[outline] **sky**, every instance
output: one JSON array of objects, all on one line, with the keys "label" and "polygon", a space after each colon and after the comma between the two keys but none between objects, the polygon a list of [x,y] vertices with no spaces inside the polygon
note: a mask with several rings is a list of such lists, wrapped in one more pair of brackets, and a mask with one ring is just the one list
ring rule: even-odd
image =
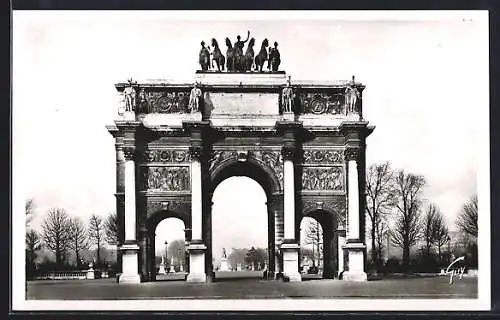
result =
[{"label": "sky", "polygon": [[[393,14],[378,15],[319,13],[223,13],[218,15],[178,12],[84,12],[18,11],[13,13],[13,147],[14,183],[20,199],[34,198],[36,206],[33,227],[37,228],[49,207],[64,207],[70,214],[86,220],[93,212],[104,216],[115,210],[115,151],[113,138],[105,129],[117,118],[117,95],[114,85],[131,77],[135,80],[158,79],[192,82],[197,69],[200,42],[216,38],[221,45],[225,37],[245,36],[248,29],[258,48],[263,38],[278,42],[282,61],[280,68],[295,80],[350,80],[352,75],[366,86],[363,95],[364,118],[377,128],[367,140],[367,164],[389,160],[394,168],[426,176],[424,198],[437,204],[453,230],[453,222],[463,203],[477,191],[479,162],[484,156],[485,131],[488,127],[489,94],[488,69],[488,15],[468,12],[449,14],[444,13],[399,15]],[[219,185],[214,194],[214,256],[219,255],[222,249],[267,242],[264,193],[258,184],[243,178],[231,178]],[[158,242],[162,243],[183,228],[182,223],[161,223]]]}]

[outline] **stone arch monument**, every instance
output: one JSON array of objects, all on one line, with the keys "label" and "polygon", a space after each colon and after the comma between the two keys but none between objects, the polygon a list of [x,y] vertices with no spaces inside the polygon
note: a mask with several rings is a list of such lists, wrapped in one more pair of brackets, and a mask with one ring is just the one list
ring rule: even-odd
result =
[{"label": "stone arch monument", "polygon": [[[365,87],[354,80],[322,82],[290,81],[285,72],[229,72],[197,71],[192,84],[155,81],[136,82],[131,80],[114,85],[119,94],[137,95],[126,99],[127,106],[121,106],[115,123],[107,127],[115,139],[117,171],[116,205],[120,224],[119,247],[119,263],[122,268],[119,282],[154,281],[154,229],[160,220],[167,217],[178,217],[185,223],[189,255],[189,272],[186,281],[203,282],[213,277],[211,213],[213,191],[220,182],[231,176],[248,176],[261,184],[267,196],[269,257],[268,276],[283,275],[291,281],[299,281],[300,223],[303,216],[312,216],[320,222],[324,231],[325,277],[334,278],[342,274],[343,280],[366,281],[365,264],[366,257],[365,234],[365,157],[366,139],[374,129],[362,117],[362,92]],[[359,96],[354,100],[350,97],[353,87]]]}]

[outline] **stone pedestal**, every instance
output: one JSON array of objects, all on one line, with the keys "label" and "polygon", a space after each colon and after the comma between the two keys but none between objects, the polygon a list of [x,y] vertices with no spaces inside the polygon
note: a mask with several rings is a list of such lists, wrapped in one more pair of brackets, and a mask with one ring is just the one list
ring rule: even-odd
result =
[{"label": "stone pedestal", "polygon": [[295,116],[293,112],[284,112],[283,115],[283,120],[286,121],[295,121]]},{"label": "stone pedestal", "polygon": [[343,248],[347,250],[348,256],[348,270],[343,272],[343,280],[348,281],[367,281],[367,275],[364,271],[364,251],[367,247],[361,243],[347,243]]},{"label": "stone pedestal", "polygon": [[95,279],[95,272],[92,266],[91,265],[87,272],[86,279]]},{"label": "stone pedestal", "polygon": [[164,263],[161,263],[159,269],[158,274],[159,274],[163,275],[166,274],[165,266]]},{"label": "stone pedestal", "polygon": [[141,283],[139,272],[138,274],[138,256],[139,246],[135,244],[125,244],[120,247],[120,249],[122,252],[122,273],[119,278],[119,283]]},{"label": "stone pedestal", "polygon": [[205,254],[206,246],[203,244],[190,244],[188,248],[190,255],[189,259],[190,259],[190,271],[186,279],[187,282],[206,282],[207,278],[205,271]]},{"label": "stone pedestal", "polygon": [[283,257],[283,272],[286,277],[288,277],[291,282],[296,282],[301,281],[301,276],[298,270],[298,254],[300,247],[298,244],[292,243],[285,243],[281,245],[281,249]]},{"label": "stone pedestal", "polygon": [[222,258],[221,261],[219,271],[228,271],[230,270],[228,260],[227,258]]}]

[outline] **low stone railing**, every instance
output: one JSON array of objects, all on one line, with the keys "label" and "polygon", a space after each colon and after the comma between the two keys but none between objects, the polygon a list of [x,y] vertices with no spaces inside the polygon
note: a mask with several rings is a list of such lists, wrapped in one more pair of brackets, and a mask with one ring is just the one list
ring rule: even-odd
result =
[{"label": "low stone railing", "polygon": [[[35,277],[35,280],[86,280],[88,277],[88,270],[78,270],[76,271],[59,271],[47,272]],[[94,274],[95,279],[101,278],[104,272],[99,271],[95,269]],[[107,272],[106,275],[107,278]]]}]

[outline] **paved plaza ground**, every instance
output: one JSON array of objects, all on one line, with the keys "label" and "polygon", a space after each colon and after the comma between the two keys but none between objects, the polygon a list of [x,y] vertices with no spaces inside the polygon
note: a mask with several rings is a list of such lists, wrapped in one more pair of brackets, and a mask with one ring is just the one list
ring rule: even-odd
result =
[{"label": "paved plaza ground", "polygon": [[423,299],[477,298],[477,277],[465,277],[461,280],[457,279],[450,285],[448,276],[436,276],[392,277],[360,283],[347,282],[339,280],[323,279],[312,279],[294,283],[271,280],[264,280],[257,278],[261,273],[257,272],[229,272],[227,273],[216,273],[217,281],[210,283],[187,283],[183,281],[184,275],[180,274],[168,275],[163,277],[172,281],[160,281],[137,284],[118,284],[115,279],[77,280],[47,280],[29,281],[26,286],[27,294],[27,299],[86,300],[155,299],[259,299],[320,298],[332,299],[349,298],[369,298],[392,299],[396,298]]}]

